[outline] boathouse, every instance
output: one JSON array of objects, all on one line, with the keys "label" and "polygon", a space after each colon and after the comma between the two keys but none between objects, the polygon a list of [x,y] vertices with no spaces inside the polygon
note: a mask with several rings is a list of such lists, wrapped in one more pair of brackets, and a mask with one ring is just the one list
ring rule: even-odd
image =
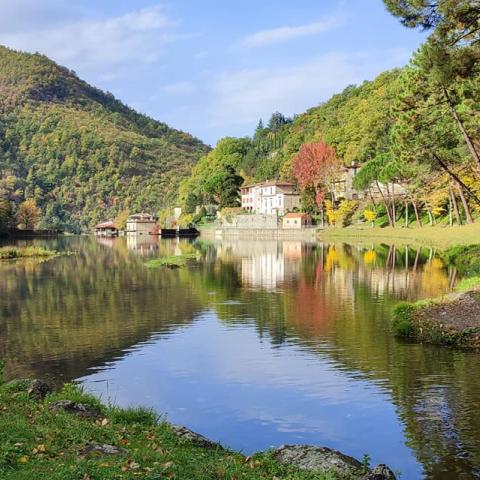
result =
[{"label": "boathouse", "polygon": [[111,237],[118,236],[119,232],[119,230],[116,225],[113,221],[107,221],[97,224],[95,227],[95,235],[100,236],[107,237]]}]

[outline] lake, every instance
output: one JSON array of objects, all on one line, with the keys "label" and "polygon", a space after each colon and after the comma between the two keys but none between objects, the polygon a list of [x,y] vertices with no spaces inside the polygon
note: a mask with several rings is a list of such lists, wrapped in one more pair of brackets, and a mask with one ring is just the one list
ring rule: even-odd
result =
[{"label": "lake", "polygon": [[[296,241],[197,240],[193,241],[163,240],[153,237],[103,238],[67,237],[49,240],[35,240],[36,244],[59,250],[75,251],[75,255],[42,261],[30,259],[0,263],[0,358],[5,359],[7,377],[41,377],[57,384],[75,380],[100,397],[123,406],[142,405],[153,407],[170,421],[184,425],[227,446],[248,453],[283,444],[304,443],[331,447],[361,459],[364,454],[370,455],[373,464],[386,463],[402,473],[402,479],[480,479],[480,362],[477,354],[404,342],[393,337],[389,328],[390,309],[396,302],[442,295],[454,286],[455,276],[432,249],[375,244],[307,243]],[[145,266],[146,259],[182,253],[197,253],[197,261],[182,269],[150,269]]]}]

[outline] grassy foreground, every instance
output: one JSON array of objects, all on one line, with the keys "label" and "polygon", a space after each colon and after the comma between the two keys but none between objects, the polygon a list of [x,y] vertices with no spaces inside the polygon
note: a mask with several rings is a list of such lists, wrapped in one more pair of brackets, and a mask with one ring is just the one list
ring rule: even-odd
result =
[{"label": "grassy foreground", "polygon": [[59,255],[59,253],[55,251],[45,249],[38,247],[33,246],[23,247],[18,247],[9,246],[5,247],[0,247],[0,260],[10,260],[22,258],[49,257]]},{"label": "grassy foreground", "polygon": [[415,243],[439,248],[443,249],[457,245],[470,245],[480,242],[480,222],[469,225],[455,226],[434,226],[412,227],[406,228],[399,226],[395,228],[389,227],[382,228],[378,227],[373,228],[368,226],[340,228],[328,228],[319,231],[318,237],[322,240],[329,240],[356,241],[360,240],[381,241],[400,244]]},{"label": "grassy foreground", "polygon": [[[165,422],[159,420],[153,412],[142,408],[128,409],[102,405],[95,397],[84,394],[79,387],[67,384],[61,392],[49,395],[42,401],[34,400],[28,393],[28,382],[16,381],[0,385],[0,479],[8,480],[112,480],[141,478],[147,480],[174,479],[219,479],[231,480],[250,479],[326,480],[336,478],[328,474],[310,473],[276,463],[268,454],[258,454],[251,458],[219,448],[198,447],[187,441],[179,439]],[[72,400],[98,409],[102,415],[98,418],[84,418],[69,412],[51,410],[48,405],[61,399]],[[125,450],[120,455],[87,455],[79,453],[90,443],[114,445]]]}]

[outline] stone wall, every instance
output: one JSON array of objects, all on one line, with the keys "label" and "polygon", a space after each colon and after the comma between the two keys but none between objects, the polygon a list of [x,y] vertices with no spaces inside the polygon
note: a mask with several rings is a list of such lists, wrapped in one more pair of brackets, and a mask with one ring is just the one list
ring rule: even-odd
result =
[{"label": "stone wall", "polygon": [[229,218],[222,218],[222,229],[246,229],[250,230],[255,229],[271,229],[275,230],[282,227],[281,220],[274,215],[256,214],[252,215],[236,215]]}]

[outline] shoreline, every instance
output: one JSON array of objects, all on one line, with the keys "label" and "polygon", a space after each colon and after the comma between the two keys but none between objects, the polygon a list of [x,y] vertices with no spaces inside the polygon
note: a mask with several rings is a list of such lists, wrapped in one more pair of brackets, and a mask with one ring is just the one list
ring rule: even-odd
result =
[{"label": "shoreline", "polygon": [[265,478],[305,480],[355,479],[362,480],[394,480],[395,476],[387,466],[381,465],[371,469],[367,459],[362,462],[332,449],[304,445],[284,446],[265,452],[258,452],[249,456],[228,449],[184,427],[170,424],[150,410],[143,408],[124,408],[103,404],[95,397],[86,393],[77,385],[67,384],[57,393],[52,392],[49,386],[40,380],[15,380],[3,384],[0,379],[0,420],[2,424],[0,435],[0,472],[2,480],[25,480],[35,477],[56,480],[103,480],[143,478],[147,479],[172,478],[205,479],[209,478],[230,479],[234,478],[251,479]]}]

